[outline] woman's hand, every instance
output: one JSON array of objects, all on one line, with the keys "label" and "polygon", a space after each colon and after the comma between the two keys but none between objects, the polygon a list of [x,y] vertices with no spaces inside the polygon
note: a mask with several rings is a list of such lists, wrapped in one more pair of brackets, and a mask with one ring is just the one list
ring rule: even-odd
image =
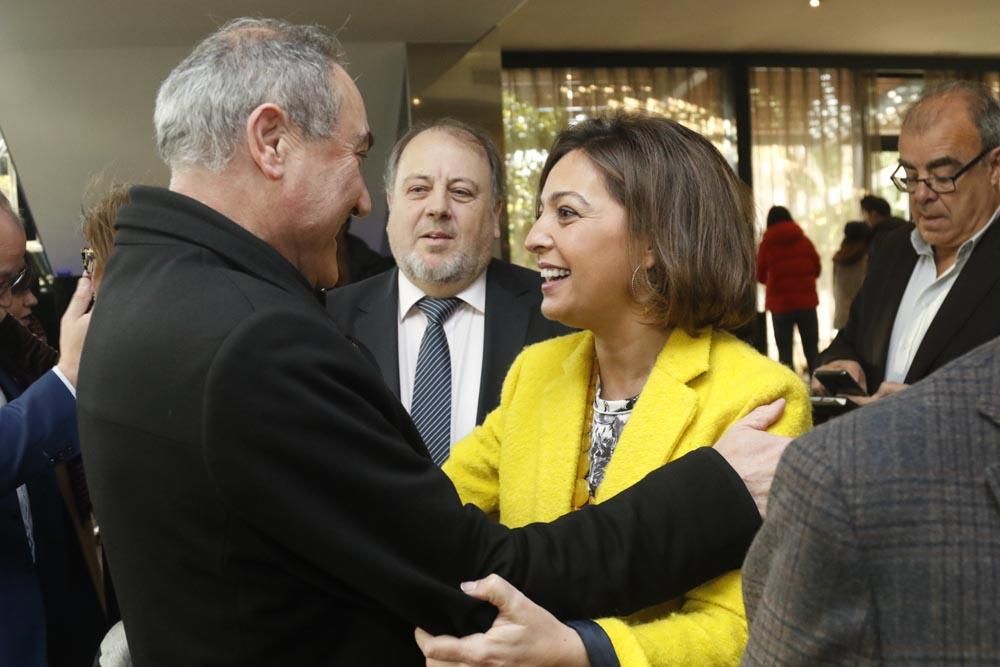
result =
[{"label": "woman's hand", "polygon": [[500,576],[492,574],[482,580],[463,583],[462,588],[470,596],[491,603],[500,611],[491,628],[486,632],[459,638],[446,635],[433,636],[418,628],[415,632],[416,640],[425,657],[427,667],[466,666],[492,667],[501,665],[539,667],[551,665],[589,667],[589,661],[583,644],[578,634],[525,596]]}]

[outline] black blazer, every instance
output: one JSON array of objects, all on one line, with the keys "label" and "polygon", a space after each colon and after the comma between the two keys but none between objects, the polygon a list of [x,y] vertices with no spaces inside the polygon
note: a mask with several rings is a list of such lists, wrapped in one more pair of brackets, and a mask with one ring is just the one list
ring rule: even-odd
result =
[{"label": "black blazer", "polygon": [[738,566],[760,519],[740,481],[714,450],[704,449],[652,473],[646,481],[609,502],[545,523],[509,531],[460,501],[449,480],[431,461],[412,421],[373,365],[341,332],[300,273],[270,246],[201,203],[162,189],[134,188],[117,221],[116,252],[108,266],[87,339],[79,383],[79,425],[94,505],[100,521],[134,661],[141,665],[390,665],[423,664],[412,636],[413,627],[461,635],[486,629],[496,610],[461,593],[458,583],[496,571],[561,617],[582,618],[643,608]]},{"label": "black blazer", "polygon": [[[1000,220],[994,220],[977,245],[928,329],[916,353],[905,380],[909,384],[920,380],[950,361],[963,355],[1000,334]],[[848,322],[820,357],[819,364],[839,359],[851,359],[859,362],[864,370],[869,391],[873,394],[884,379],[889,345],[896,314],[918,257],[910,240],[911,226],[905,225],[885,236],[882,246],[869,261],[867,278],[852,305]]]},{"label": "black blazer", "polygon": [[[503,381],[516,356],[527,345],[570,332],[564,325],[544,318],[540,311],[541,297],[540,286],[541,280],[537,272],[495,259],[487,266],[483,358],[476,423],[481,423],[487,414],[498,405]],[[387,385],[399,396],[398,311],[398,269],[393,269],[363,281],[329,291],[326,296],[327,308],[346,334],[362,343],[372,354]]]}]

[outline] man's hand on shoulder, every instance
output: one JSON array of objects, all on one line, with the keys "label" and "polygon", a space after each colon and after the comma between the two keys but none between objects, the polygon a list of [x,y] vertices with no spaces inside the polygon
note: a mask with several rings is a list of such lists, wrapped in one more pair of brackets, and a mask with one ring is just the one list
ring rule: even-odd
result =
[{"label": "man's hand on shoulder", "polygon": [[780,398],[771,403],[757,408],[731,426],[713,446],[719,452],[740,476],[752,496],[762,519],[766,514],[767,500],[776,467],[791,438],[770,434],[766,430],[780,419],[785,407],[785,400]]},{"label": "man's hand on shoulder", "polygon": [[88,309],[93,299],[90,279],[86,276],[80,278],[75,291],[61,320],[60,329],[60,359],[57,367],[71,384],[75,387],[77,383],[77,378],[81,353],[91,317]]}]

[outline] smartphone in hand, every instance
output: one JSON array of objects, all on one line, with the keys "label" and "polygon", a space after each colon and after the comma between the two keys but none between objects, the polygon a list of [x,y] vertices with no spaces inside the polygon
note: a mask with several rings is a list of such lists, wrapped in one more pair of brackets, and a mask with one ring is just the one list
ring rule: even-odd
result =
[{"label": "smartphone in hand", "polygon": [[833,396],[866,396],[867,394],[863,389],[846,370],[816,370],[815,377]]}]

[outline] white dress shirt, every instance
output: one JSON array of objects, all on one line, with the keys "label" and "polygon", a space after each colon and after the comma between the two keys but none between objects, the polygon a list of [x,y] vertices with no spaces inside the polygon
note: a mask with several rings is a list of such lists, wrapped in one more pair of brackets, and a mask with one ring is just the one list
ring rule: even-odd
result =
[{"label": "white dress shirt", "polygon": [[[449,346],[452,378],[451,445],[469,434],[476,425],[483,360],[486,287],[485,270],[470,286],[456,295],[462,302],[445,322],[443,327]],[[399,311],[398,316],[399,374],[400,398],[407,411],[411,409],[414,380],[420,345],[427,325],[427,318],[415,304],[427,294],[411,283],[402,272],[398,272]]]},{"label": "white dress shirt", "polygon": [[[927,244],[915,228],[911,233],[911,242],[918,255],[917,262],[913,270],[896,314],[891,335],[886,364],[885,381],[900,383],[904,381],[923,338],[983,234],[993,224],[1000,213],[1000,208],[987,224],[959,247],[954,264],[938,277],[933,247]],[[878,388],[870,388],[873,392]]]}]

